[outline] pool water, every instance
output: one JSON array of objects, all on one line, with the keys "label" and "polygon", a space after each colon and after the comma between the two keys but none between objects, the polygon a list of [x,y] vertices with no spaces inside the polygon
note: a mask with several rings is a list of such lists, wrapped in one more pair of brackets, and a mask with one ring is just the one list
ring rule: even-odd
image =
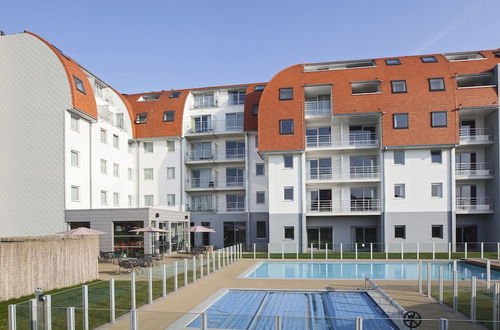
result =
[{"label": "pool water", "polygon": [[[371,279],[406,280],[418,280],[418,262],[262,262],[259,266],[246,275],[246,278],[301,279],[363,279],[367,277]],[[477,276],[478,279],[486,279],[486,268],[461,262],[457,262],[458,280],[465,280],[469,279],[473,276]],[[453,275],[453,262],[435,262],[430,263],[432,280],[439,280],[439,267],[444,266],[444,280],[451,280]],[[500,280],[500,271],[491,269],[491,280]],[[425,280],[427,276],[427,263],[423,261],[422,266],[423,279]]]},{"label": "pool water", "polygon": [[[226,293],[206,310],[208,328],[223,329],[275,329],[276,316],[281,316],[282,329],[298,330],[305,329],[355,329],[355,317],[364,317],[363,329],[397,329],[380,307],[364,292],[308,292],[231,290]],[[193,328],[199,328],[201,320],[199,316],[187,326]]]}]

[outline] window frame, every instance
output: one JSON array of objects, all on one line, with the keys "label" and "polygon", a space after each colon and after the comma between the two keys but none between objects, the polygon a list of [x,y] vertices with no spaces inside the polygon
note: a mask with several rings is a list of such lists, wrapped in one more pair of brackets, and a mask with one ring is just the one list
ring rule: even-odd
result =
[{"label": "window frame", "polygon": [[[154,169],[152,168],[143,168],[143,180],[146,181],[153,181],[154,179]],[[151,173],[151,178],[147,178],[146,172],[147,173]]]},{"label": "window frame", "polygon": [[121,177],[120,176],[120,164],[116,163],[113,163],[113,176],[117,178]]},{"label": "window frame", "polygon": [[[107,160],[103,159],[100,159],[100,173],[104,175],[107,175],[108,173]],[[104,172],[103,170],[104,168]]]},{"label": "window frame", "polygon": [[120,206],[120,193],[118,192],[113,192],[113,206],[115,207]]},{"label": "window frame", "polygon": [[80,119],[78,116],[71,114],[70,125],[70,129],[74,132],[80,133]]},{"label": "window frame", "polygon": [[[108,131],[102,128],[100,130],[100,142],[104,144],[108,144],[107,132]],[[103,138],[104,136],[104,140]]]},{"label": "window frame", "polygon": [[[406,199],[406,188],[404,183],[396,183],[398,184],[394,184],[394,193],[393,195],[394,199],[402,199],[400,200]],[[402,186],[402,195],[400,196],[396,196],[396,188],[401,188]]]},{"label": "window frame", "polygon": [[[76,150],[72,149],[70,152],[70,160],[71,166],[76,167],[80,167],[80,152]],[[76,155],[76,164],[73,164],[73,155]]]},{"label": "window frame", "polygon": [[117,134],[113,134],[113,147],[116,149],[120,149],[119,144],[119,136]]},{"label": "window frame", "polygon": [[[175,152],[176,149],[175,144],[176,146],[175,141],[166,141],[167,151],[168,152]],[[173,146],[171,149],[170,146]]]},{"label": "window frame", "polygon": [[[280,119],[279,122],[279,131],[281,135],[291,135],[295,134],[294,131],[294,119]],[[283,124],[291,121],[291,132],[284,132],[283,129]]]},{"label": "window frame", "polygon": [[135,124],[143,124],[147,123],[148,112],[142,112],[141,113],[137,113],[136,116],[135,120]]},{"label": "window frame", "polygon": [[[81,201],[80,192],[80,186],[76,185],[71,185],[71,190],[70,188],[71,194],[71,201],[74,202],[79,202]],[[73,197],[73,189],[75,189],[77,196],[77,197],[75,200]]]},{"label": "window frame", "polygon": [[[442,128],[447,127],[448,121],[447,115],[447,111],[433,111],[435,112],[431,112],[431,127],[434,128]],[[445,124],[443,125],[435,125],[434,122],[434,114],[444,114],[445,116]]]},{"label": "window frame", "polygon": [[[105,190],[101,190],[100,193],[100,204],[103,205],[108,205],[108,200],[107,191]],[[104,196],[104,200],[103,202],[103,198]]]},{"label": "window frame", "polygon": [[258,105],[258,103],[256,104],[252,104],[252,115],[254,116],[258,116],[259,103]]},{"label": "window frame", "polygon": [[[436,239],[443,239],[444,237],[444,225],[431,225],[431,238]],[[434,235],[434,228],[439,228],[439,235],[435,236]]]},{"label": "window frame", "polygon": [[[176,175],[175,167],[167,167],[167,180],[171,180],[175,179]],[[172,174],[174,175],[171,175]]]},{"label": "window frame", "polygon": [[[146,153],[151,154],[149,153],[154,153],[154,142],[150,141],[146,141],[144,142],[143,143],[143,152]],[[146,145],[151,145],[151,151],[149,151],[146,147]]]},{"label": "window frame", "polygon": [[[394,113],[393,116],[393,129],[409,129],[409,113]],[[396,118],[399,116],[405,116],[406,118],[406,126],[404,127],[397,127],[397,122]]]},{"label": "window frame", "polygon": [[[255,164],[256,166],[256,176],[265,176],[265,163],[257,163]],[[260,174],[258,168],[262,168],[262,172]]]},{"label": "window frame", "polygon": [[[294,201],[294,187],[292,186],[286,186],[284,187],[283,188],[283,201],[289,202]],[[287,198],[287,191],[290,192],[291,190],[291,198]]]},{"label": "window frame", "polygon": [[179,98],[182,92],[178,91],[174,91],[169,94],[169,98]]},{"label": "window frame", "polygon": [[[407,236],[406,233],[406,225],[394,225],[394,239],[398,239],[405,240]],[[403,233],[402,237],[397,236],[397,229],[403,229]]]},{"label": "window frame", "polygon": [[[421,59],[422,63],[428,64],[429,63],[437,63],[438,61],[438,59],[433,55],[428,55],[426,56],[420,56],[420,61]],[[431,60],[426,60],[428,59],[433,59]]]},{"label": "window frame", "polygon": [[[401,166],[405,165],[406,161],[405,160],[405,151],[403,150],[394,150],[393,153],[393,165],[401,165]],[[402,162],[403,163],[396,162],[396,153],[401,154],[403,155]]]},{"label": "window frame", "polygon": [[[282,101],[293,100],[294,98],[294,94],[293,87],[282,87],[284,88],[279,88],[279,100]],[[284,98],[282,93],[284,93],[288,90],[291,91],[291,97],[288,97]]]},{"label": "window frame", "polygon": [[[256,204],[266,204],[266,200],[265,191],[256,191]],[[263,200],[259,202],[259,194],[263,199]]]},{"label": "window frame", "polygon": [[[283,155],[283,161],[285,170],[286,169],[293,169],[294,167],[294,159],[293,155]],[[291,166],[287,166],[287,159],[291,159]]]},{"label": "window frame", "polygon": [[[394,94],[401,94],[408,93],[408,90],[406,80],[391,80],[391,92]],[[394,87],[394,83],[400,83],[403,82],[404,84],[404,91],[395,91]]]},{"label": "window frame", "polygon": [[[389,59],[385,59],[385,62],[387,66],[390,66],[401,65],[401,62],[399,58],[393,58]],[[395,62],[390,64],[389,61],[397,61]]]},{"label": "window frame", "polygon": [[[431,157],[431,164],[442,164],[442,150],[432,150],[430,151]],[[434,161],[434,155],[437,153],[439,153],[439,161]]]},{"label": "window frame", "polygon": [[[150,194],[148,195],[143,195],[143,200],[145,208],[146,207],[154,207],[154,195]],[[147,199],[148,199],[151,198],[151,203],[152,201],[151,205],[147,205],[146,200]]]},{"label": "window frame", "polygon": [[[446,91],[446,88],[445,81],[444,77],[435,77],[433,78],[428,78],[428,81],[429,91],[432,92]],[[443,88],[441,89],[432,89],[431,80],[441,80],[443,85]]]},{"label": "window frame", "polygon": [[260,92],[264,91],[264,90],[266,86],[267,85],[256,85],[254,89],[255,92]]},{"label": "window frame", "polygon": [[[350,83],[351,87],[351,95],[367,95],[378,94],[382,94],[382,85],[380,80],[370,80],[366,81],[355,81]],[[363,84],[370,83],[376,83],[378,87],[378,90],[374,92],[354,92],[353,85],[358,84]]]},{"label": "window frame", "polygon": [[[167,194],[167,206],[174,206],[178,205],[176,203],[176,194]],[[170,198],[172,198],[173,202],[174,203],[170,203]]]},{"label": "window frame", "polygon": [[[295,226],[283,226],[283,239],[286,240],[295,240]],[[289,232],[291,229],[291,237],[287,237],[287,231]]]},{"label": "window frame", "polygon": [[[267,239],[267,225],[266,221],[256,221],[256,239]],[[259,224],[261,227],[262,225],[264,226],[263,231],[264,235],[262,236],[261,236],[258,234],[262,232],[262,228],[259,228]]]},{"label": "window frame", "polygon": [[[441,182],[435,182],[431,183],[431,198],[443,198],[443,183]],[[433,187],[439,187],[438,194],[436,195],[437,196],[433,195],[434,191]]]},{"label": "window frame", "polygon": [[[163,112],[163,122],[174,122],[175,120],[175,110],[168,110]],[[167,116],[171,114],[172,116],[171,121],[170,119],[169,121]]]},{"label": "window frame", "polygon": [[[82,80],[74,75],[73,76],[75,87],[77,90],[78,91],[83,94],[86,95],[85,87],[84,84],[83,80]],[[80,88],[81,86],[81,90]]]}]

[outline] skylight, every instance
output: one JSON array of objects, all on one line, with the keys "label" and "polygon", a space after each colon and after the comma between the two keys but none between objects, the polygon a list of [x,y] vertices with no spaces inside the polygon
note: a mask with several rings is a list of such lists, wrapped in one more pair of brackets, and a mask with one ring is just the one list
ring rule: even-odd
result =
[{"label": "skylight", "polygon": [[322,71],[335,70],[350,69],[359,68],[376,67],[375,61],[370,59],[371,60],[360,60],[350,61],[334,62],[326,63],[308,64],[304,66],[304,71],[307,72]]},{"label": "skylight", "polygon": [[138,100],[138,102],[149,101],[153,101],[158,100],[161,94],[160,93],[157,93],[153,94],[146,94],[141,96]]}]

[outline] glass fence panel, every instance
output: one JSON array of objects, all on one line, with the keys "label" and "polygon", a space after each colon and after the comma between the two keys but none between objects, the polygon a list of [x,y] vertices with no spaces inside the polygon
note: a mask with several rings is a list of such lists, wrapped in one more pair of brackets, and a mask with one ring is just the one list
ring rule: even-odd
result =
[{"label": "glass fence panel", "polygon": [[89,322],[90,328],[94,328],[104,324],[110,322],[110,281],[99,281],[101,282],[94,283],[88,286],[88,298],[89,318]]}]

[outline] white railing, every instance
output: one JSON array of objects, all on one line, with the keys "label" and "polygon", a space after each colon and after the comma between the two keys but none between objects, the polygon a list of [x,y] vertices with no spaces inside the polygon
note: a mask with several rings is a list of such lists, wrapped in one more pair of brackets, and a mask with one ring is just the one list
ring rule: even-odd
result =
[{"label": "white railing", "polygon": [[308,148],[318,148],[339,147],[362,146],[378,146],[379,143],[376,134],[370,133],[351,133],[345,136],[341,135],[314,135],[306,136],[306,144]]},{"label": "white railing", "polygon": [[194,189],[199,188],[241,188],[245,187],[245,180],[243,176],[230,176],[224,177],[220,177],[206,178],[201,179],[199,178],[191,178],[188,184],[189,187]]},{"label": "white railing", "polygon": [[231,149],[219,150],[220,151],[214,150],[193,151],[186,154],[186,161],[204,161],[227,160],[241,160],[245,158],[245,148],[229,148]]},{"label": "white railing", "polygon": [[360,212],[374,212],[380,210],[380,199],[358,199],[356,200],[343,200],[339,201],[325,200],[309,201],[307,205],[307,210],[312,213],[317,212],[341,213]]},{"label": "white railing", "polygon": [[207,122],[202,122],[194,123],[186,125],[186,133],[190,135],[202,134],[213,133],[238,132],[243,132],[243,120],[231,120],[214,120]]},{"label": "white railing", "polygon": [[203,204],[195,204],[197,203],[190,205],[187,208],[189,212],[198,213],[213,213],[217,212],[216,208],[212,205],[208,204],[207,205]]},{"label": "white railing", "polygon": [[245,211],[245,203],[243,202],[226,202],[226,211],[229,212],[241,212]]},{"label": "white railing", "polygon": [[98,117],[109,123],[114,125],[113,118],[113,113],[110,111],[108,106],[106,105],[100,105],[102,106],[98,106]]},{"label": "white railing", "polygon": [[487,128],[461,128],[459,131],[459,138],[461,143],[468,142],[491,142],[492,140],[492,134],[491,129]]},{"label": "white railing", "polygon": [[456,175],[459,176],[486,176],[492,174],[492,173],[489,167],[489,163],[485,162],[479,162],[477,163],[457,163],[456,166]]},{"label": "white railing", "polygon": [[304,107],[306,116],[320,116],[331,115],[332,111],[331,110],[331,101],[327,100],[323,101],[305,101]]},{"label": "white railing", "polygon": [[307,180],[349,180],[372,179],[376,179],[380,177],[380,171],[379,166],[350,166],[352,167],[345,168],[333,169],[329,167],[310,168],[307,173]]},{"label": "white railing", "polygon": [[493,210],[493,205],[488,197],[456,197],[456,206],[457,210],[470,211],[488,211]]}]

